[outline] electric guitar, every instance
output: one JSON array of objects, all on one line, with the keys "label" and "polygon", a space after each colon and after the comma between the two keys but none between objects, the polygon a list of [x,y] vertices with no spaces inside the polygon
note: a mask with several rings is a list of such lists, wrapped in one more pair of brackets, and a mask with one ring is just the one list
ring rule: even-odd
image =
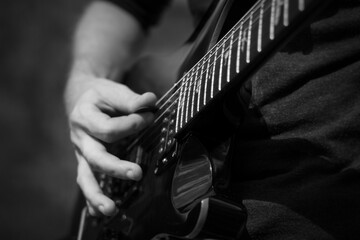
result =
[{"label": "electric guitar", "polygon": [[114,217],[90,217],[85,207],[82,213],[77,240],[108,240],[112,239],[127,240],[172,239],[241,239],[246,221],[246,211],[239,201],[233,198],[227,187],[229,183],[231,170],[232,135],[241,122],[243,113],[235,96],[242,83],[289,38],[330,2],[318,0],[258,0],[239,21],[239,1],[217,0],[211,6],[211,14],[207,14],[207,21],[202,23],[192,49],[180,70],[181,75],[174,85],[156,104],[154,124],[130,139],[111,146],[108,150],[124,159],[138,163],[143,168],[143,178],[138,182],[121,180],[103,175],[99,176],[100,185],[105,193],[114,200],[119,210]]}]

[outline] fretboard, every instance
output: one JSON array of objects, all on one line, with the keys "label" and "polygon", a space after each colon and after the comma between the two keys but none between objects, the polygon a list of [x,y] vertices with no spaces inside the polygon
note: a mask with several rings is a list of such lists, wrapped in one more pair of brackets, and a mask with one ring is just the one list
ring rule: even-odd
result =
[{"label": "fretboard", "polygon": [[174,131],[177,133],[182,130],[187,123],[199,112],[221,91],[241,73],[250,64],[261,55],[264,50],[269,47],[274,40],[291,26],[294,21],[307,15],[307,10],[314,7],[320,1],[314,0],[261,0],[256,3],[239,22],[199,61],[177,82],[178,88],[175,95],[177,107],[176,122]]},{"label": "fretboard", "polygon": [[[331,1],[313,0],[259,0],[227,33],[223,38],[219,41],[190,69],[179,79],[175,85],[157,104],[159,110],[156,117],[155,126],[146,133],[145,139],[149,139],[160,138],[156,147],[159,154],[163,153],[173,145],[175,135],[183,130],[191,120],[195,118],[216,96],[226,88],[230,88],[232,83],[239,81],[239,77],[251,67],[256,64],[259,65],[260,60],[268,57],[269,53],[273,53],[276,46],[279,46],[279,42],[284,41],[294,29],[300,26],[302,21],[307,20],[324,5]],[[160,135],[156,134],[155,128],[161,128]]]}]

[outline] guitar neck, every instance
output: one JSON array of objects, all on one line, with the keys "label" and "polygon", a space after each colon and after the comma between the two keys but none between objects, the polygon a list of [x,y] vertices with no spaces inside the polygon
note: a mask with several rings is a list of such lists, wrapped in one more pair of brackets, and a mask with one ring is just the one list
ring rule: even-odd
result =
[{"label": "guitar neck", "polygon": [[183,75],[169,92],[161,98],[157,104],[159,110],[155,121],[154,128],[161,128],[160,135],[154,135],[155,130],[151,129],[145,133],[151,142],[160,142],[156,147],[160,155],[168,149],[172,147],[174,142],[174,136],[179,133],[205,108],[220,95],[230,89],[236,84],[243,82],[249,74],[266,60],[291,34],[310,21],[310,18],[332,1],[310,0],[259,0],[198,62]]},{"label": "guitar neck", "polygon": [[[119,212],[114,217],[103,219],[89,217],[84,210],[78,239],[106,239],[110,238],[123,239],[156,239],[161,236],[171,236],[193,238],[204,233],[211,238],[215,236],[224,239],[238,239],[239,232],[246,220],[246,214],[242,207],[224,200],[229,196],[216,193],[215,188],[227,181],[229,177],[223,178],[223,169],[229,170],[231,166],[225,156],[220,160],[213,161],[203,141],[208,135],[203,135],[202,139],[182,135],[188,126],[196,128],[196,124],[190,125],[206,107],[211,108],[211,103],[223,103],[219,99],[236,89],[291,35],[303,24],[309,23],[311,17],[332,1],[312,0],[259,0],[211,49],[178,80],[172,89],[157,102],[154,124],[140,133],[125,149],[114,144],[109,151],[115,155],[120,156],[125,153],[124,159],[141,164],[143,168],[143,182],[125,181],[103,175],[99,178],[103,192],[116,201]],[[213,221],[221,218],[221,224]],[[205,131],[213,131],[205,126]],[[195,122],[203,124],[202,120]]]},{"label": "guitar neck", "polygon": [[239,77],[247,75],[252,67],[260,65],[258,64],[268,57],[270,52],[273,52],[280,41],[283,42],[285,36],[287,36],[311,15],[315,13],[318,8],[330,1],[308,0],[261,0],[254,5],[243,18],[238,21],[228,33],[179,80],[177,84],[178,87],[175,96],[175,100],[177,107],[176,122],[174,132],[178,133],[215,97],[235,81],[239,82]]}]

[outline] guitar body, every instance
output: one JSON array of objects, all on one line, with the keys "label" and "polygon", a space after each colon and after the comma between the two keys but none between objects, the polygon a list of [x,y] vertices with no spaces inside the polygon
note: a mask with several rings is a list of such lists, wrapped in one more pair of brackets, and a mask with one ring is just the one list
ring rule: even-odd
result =
[{"label": "guitar body", "polygon": [[[194,137],[188,137],[187,141],[182,145],[179,156],[173,159],[171,156],[167,156],[168,161],[167,166],[160,170],[156,161],[151,162],[147,167],[143,178],[140,183],[127,185],[124,181],[120,182],[113,179],[113,183],[106,182],[107,186],[124,188],[121,192],[122,202],[117,215],[112,218],[100,218],[92,217],[86,214],[86,221],[83,227],[84,231],[80,239],[160,239],[164,237],[173,236],[191,239],[198,237],[222,237],[222,239],[235,239],[241,230],[246,216],[242,207],[216,195],[212,185],[213,177],[212,163],[204,146]],[[112,195],[115,199],[118,193],[112,191]],[[221,223],[217,222],[221,218]]]},{"label": "guitar body", "polygon": [[[258,2],[241,21],[241,14],[250,7],[239,3],[244,1],[217,0],[211,7],[212,11],[207,16],[207,20],[196,34],[196,39],[191,50],[183,50],[188,53],[186,59],[179,69],[176,64],[170,63],[172,71],[162,72],[158,75],[147,72],[146,77],[152,76],[156,81],[151,80],[147,82],[166,81],[175,78],[179,79],[166,95],[158,101],[155,123],[137,136],[109,147],[109,151],[123,159],[138,163],[143,168],[143,178],[138,182],[120,180],[103,175],[99,176],[100,185],[105,193],[114,200],[119,210],[114,217],[91,217],[84,207],[77,240],[106,240],[115,239],[124,240],[173,239],[240,239],[246,222],[246,212],[241,204],[233,199],[227,188],[231,175],[231,155],[232,149],[231,140],[236,129],[242,121],[244,112],[237,94],[243,81],[252,74],[269,55],[289,36],[291,31],[284,32],[290,24],[297,28],[304,18],[297,17],[303,13],[307,17],[319,8],[321,1],[315,0],[304,0],[294,1],[289,5],[289,1],[263,0]],[[134,79],[140,79],[137,68],[134,74],[129,74]],[[284,20],[282,25],[274,20],[276,16]],[[136,89],[141,92],[150,86],[143,86]],[[263,27],[268,20],[270,29]],[[129,86],[137,84],[129,80]]]}]

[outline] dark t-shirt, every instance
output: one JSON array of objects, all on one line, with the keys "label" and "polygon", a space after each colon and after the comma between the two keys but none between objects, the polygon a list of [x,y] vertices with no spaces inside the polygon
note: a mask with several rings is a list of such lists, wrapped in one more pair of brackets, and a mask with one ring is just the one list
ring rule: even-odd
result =
[{"label": "dark t-shirt", "polygon": [[126,10],[138,19],[142,26],[146,29],[156,24],[158,21],[162,13],[170,1],[171,0],[158,0],[154,1],[144,0],[106,0],[113,3],[117,5]]},{"label": "dark t-shirt", "polygon": [[[249,209],[249,232],[260,239],[287,239],[295,231],[301,239],[357,239],[360,233],[360,175],[359,171],[360,155],[360,1],[337,1],[327,12],[280,51],[253,77],[244,86],[250,96],[249,107],[263,127],[263,131],[257,136],[251,133],[257,132],[250,123],[239,131],[237,167],[238,172],[237,182],[234,186],[234,191],[244,198]],[[312,236],[315,230],[317,238]],[[309,225],[313,230],[308,232]],[[317,231],[312,228],[317,225]]]},{"label": "dark t-shirt", "polygon": [[[336,1],[328,11],[290,42],[254,75],[244,85],[247,102],[253,121],[248,121],[246,125],[239,129],[237,142],[238,148],[235,164],[234,180],[232,185],[234,196],[243,199],[249,212],[248,229],[253,239],[358,239],[360,235],[360,73],[360,0],[343,0]],[[166,1],[129,1],[118,0],[118,2],[130,2],[134,4],[123,3],[134,6],[135,2],[142,3],[136,8],[143,9],[134,15],[140,19],[152,19],[151,24],[155,23]],[[150,15],[144,17],[146,5],[152,5]],[[201,1],[194,0],[189,6],[199,6]]]}]

